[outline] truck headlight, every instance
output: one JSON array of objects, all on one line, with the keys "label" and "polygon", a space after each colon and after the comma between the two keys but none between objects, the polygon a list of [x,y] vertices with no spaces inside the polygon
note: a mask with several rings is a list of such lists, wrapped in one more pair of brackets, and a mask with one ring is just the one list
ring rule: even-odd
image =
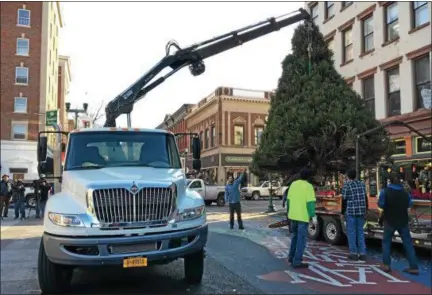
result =
[{"label": "truck headlight", "polygon": [[176,221],[182,221],[195,219],[201,217],[205,212],[205,205],[203,205],[198,207],[185,209],[183,211],[179,212],[176,219],[178,220]]},{"label": "truck headlight", "polygon": [[78,216],[71,214],[61,214],[57,213],[49,212],[48,217],[52,223],[59,226],[70,227],[82,227],[86,226],[84,224]]}]

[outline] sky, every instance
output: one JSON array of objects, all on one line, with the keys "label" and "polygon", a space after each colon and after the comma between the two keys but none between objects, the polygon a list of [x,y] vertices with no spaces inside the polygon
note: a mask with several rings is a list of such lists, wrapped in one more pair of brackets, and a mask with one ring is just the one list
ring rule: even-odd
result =
[{"label": "sky", "polygon": [[[238,2],[234,3],[220,2],[207,3],[189,2],[160,3],[152,2],[62,2],[64,26],[60,31],[59,54],[71,56],[71,72],[72,78],[70,92],[67,100],[71,103],[71,107],[81,107],[83,102],[88,102],[90,110],[95,110],[116,97],[164,57],[166,43],[173,39],[183,47],[274,17],[297,10],[304,5],[304,2]],[[219,86],[258,90],[274,90],[277,86],[277,82],[281,74],[281,63],[285,56],[290,53],[291,40],[296,24],[285,28],[205,60],[206,72],[198,77],[192,76],[187,68],[182,69],[136,103],[132,115],[132,126],[142,128],[154,128],[163,121],[165,114],[174,113],[183,103],[196,103],[211,93]],[[117,121],[117,126],[126,127],[126,116],[121,116]]]}]

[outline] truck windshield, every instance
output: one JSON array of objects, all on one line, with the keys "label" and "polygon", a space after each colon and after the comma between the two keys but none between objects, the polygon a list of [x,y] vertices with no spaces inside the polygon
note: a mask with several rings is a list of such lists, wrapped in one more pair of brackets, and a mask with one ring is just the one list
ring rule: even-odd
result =
[{"label": "truck windshield", "polygon": [[128,132],[124,131],[118,132],[112,131],[104,132],[86,132],[71,134],[69,139],[68,150],[65,165],[65,170],[95,169],[99,168],[110,167],[135,166],[161,168],[172,168],[181,169],[181,164],[174,136],[166,133],[146,132]]}]

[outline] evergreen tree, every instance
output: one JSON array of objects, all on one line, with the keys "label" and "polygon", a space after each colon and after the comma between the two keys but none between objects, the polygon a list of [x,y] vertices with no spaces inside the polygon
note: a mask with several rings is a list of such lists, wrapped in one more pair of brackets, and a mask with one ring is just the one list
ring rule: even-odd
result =
[{"label": "evergreen tree", "polygon": [[[316,26],[305,23],[297,27],[292,38],[292,54],[287,55],[282,64],[283,71],[278,83],[277,91],[271,102],[268,119],[260,144],[253,156],[252,171],[263,170],[281,171],[288,175],[298,172],[301,167],[308,166],[321,176],[326,172],[342,170],[353,164],[355,153],[355,135],[376,127],[380,124],[367,107],[360,95],[350,88],[339,73],[335,70],[332,58],[334,54],[327,47],[322,34]],[[361,138],[360,144],[361,165],[376,164],[389,148],[389,138],[386,130],[382,129],[372,134]],[[311,51],[310,59],[308,48],[311,44]]]}]

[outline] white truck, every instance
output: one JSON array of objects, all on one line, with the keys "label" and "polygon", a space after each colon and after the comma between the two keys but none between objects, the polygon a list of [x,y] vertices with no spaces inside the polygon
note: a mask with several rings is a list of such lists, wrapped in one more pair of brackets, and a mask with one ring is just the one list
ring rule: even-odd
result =
[{"label": "white truck", "polygon": [[281,199],[282,199],[283,193],[287,187],[286,186],[282,186],[280,182],[278,181],[272,181],[272,185],[270,185],[270,181],[264,181],[261,185],[256,187],[252,186],[248,187],[243,187],[241,190],[241,196],[247,200],[252,200],[250,199],[258,200],[261,198],[270,196],[270,188],[274,190],[275,190],[275,195]]},{"label": "white truck", "polygon": [[187,179],[187,189],[189,190],[198,192],[204,200],[206,205],[210,205],[214,202],[219,206],[225,206],[225,200],[224,196],[225,192],[225,186],[219,186],[207,185],[203,180],[199,179]]},{"label": "white truck", "polygon": [[[203,274],[204,254],[208,230],[204,200],[196,191],[186,189],[186,177],[181,165],[175,137],[172,133],[162,130],[106,128],[74,130],[68,136],[64,169],[61,179],[61,192],[52,195],[47,202],[44,218],[44,231],[39,250],[38,267],[39,284],[43,293],[57,294],[63,292],[70,284],[74,267],[117,265],[127,268],[132,267],[144,267],[157,263],[168,263],[179,258],[184,258],[185,277],[191,283],[200,283]],[[38,156],[42,163],[46,156],[46,137],[39,137]],[[199,159],[199,139],[194,137],[193,143],[195,153],[194,158]],[[194,160],[194,169],[199,169],[199,160]]]}]

